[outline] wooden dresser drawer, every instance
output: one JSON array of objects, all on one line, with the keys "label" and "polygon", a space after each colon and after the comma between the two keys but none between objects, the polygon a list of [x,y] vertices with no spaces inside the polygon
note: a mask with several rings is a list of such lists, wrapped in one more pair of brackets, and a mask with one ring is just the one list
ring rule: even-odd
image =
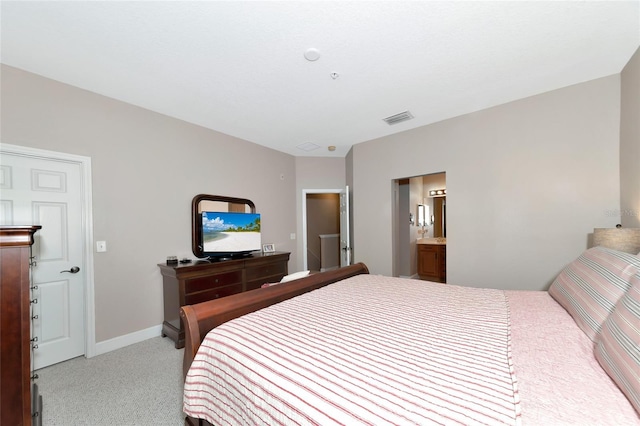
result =
[{"label": "wooden dresser drawer", "polygon": [[202,302],[232,295],[243,291],[243,286],[241,282],[237,284],[228,286],[212,288],[204,291],[189,294],[185,295],[185,304],[190,305]]},{"label": "wooden dresser drawer", "polygon": [[185,281],[185,294],[193,293],[215,288],[236,284],[242,284],[242,270],[236,270],[236,271],[196,278],[192,278]]},{"label": "wooden dresser drawer", "polygon": [[259,280],[280,275],[284,276],[287,272],[287,263],[283,262],[267,264],[261,266],[251,267],[246,269],[247,281]]}]

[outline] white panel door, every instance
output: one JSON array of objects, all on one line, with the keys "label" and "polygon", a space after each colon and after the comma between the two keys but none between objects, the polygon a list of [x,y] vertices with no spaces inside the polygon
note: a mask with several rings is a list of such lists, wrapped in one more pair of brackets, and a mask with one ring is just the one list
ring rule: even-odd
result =
[{"label": "white panel door", "polygon": [[340,194],[340,246],[341,250],[340,263],[341,267],[347,266],[351,264],[351,251],[350,240],[349,217],[349,188],[347,185],[344,190]]},{"label": "white panel door", "polygon": [[38,369],[85,354],[84,293],[86,275],[84,257],[82,226],[82,172],[78,163],[32,157],[4,152],[0,158],[0,223],[10,225],[41,225],[42,229],[35,233],[33,279],[34,289],[32,299],[38,299],[33,305],[33,337],[37,338],[37,348],[33,352],[34,368]]}]

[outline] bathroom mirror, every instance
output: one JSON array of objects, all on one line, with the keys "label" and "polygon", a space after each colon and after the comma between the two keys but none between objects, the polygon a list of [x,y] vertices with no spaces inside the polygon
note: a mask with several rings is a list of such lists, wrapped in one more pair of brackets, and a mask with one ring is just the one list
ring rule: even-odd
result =
[{"label": "bathroom mirror", "polygon": [[439,238],[446,238],[446,197],[433,197],[433,229],[434,237]]},{"label": "bathroom mirror", "polygon": [[251,200],[239,198],[204,194],[199,194],[194,197],[192,201],[192,251],[196,257],[203,257],[201,248],[202,246],[201,236],[198,230],[199,217],[203,211],[235,212],[246,213],[256,213],[255,205]]}]

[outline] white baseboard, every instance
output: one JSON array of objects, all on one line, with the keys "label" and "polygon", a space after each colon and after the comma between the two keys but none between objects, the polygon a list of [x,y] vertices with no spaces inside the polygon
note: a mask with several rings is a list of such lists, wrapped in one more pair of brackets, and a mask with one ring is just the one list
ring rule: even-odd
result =
[{"label": "white baseboard", "polygon": [[104,341],[95,343],[95,355],[100,355],[137,343],[141,342],[150,338],[161,336],[162,332],[162,324],[145,329]]}]

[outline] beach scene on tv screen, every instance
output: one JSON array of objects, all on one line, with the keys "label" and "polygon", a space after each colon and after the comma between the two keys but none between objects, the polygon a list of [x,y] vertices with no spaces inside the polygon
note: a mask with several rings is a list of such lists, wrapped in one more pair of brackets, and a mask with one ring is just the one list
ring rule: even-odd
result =
[{"label": "beach scene on tv screen", "polygon": [[202,228],[203,252],[235,252],[261,250],[260,222],[260,215],[249,213],[236,213],[202,212]]}]

